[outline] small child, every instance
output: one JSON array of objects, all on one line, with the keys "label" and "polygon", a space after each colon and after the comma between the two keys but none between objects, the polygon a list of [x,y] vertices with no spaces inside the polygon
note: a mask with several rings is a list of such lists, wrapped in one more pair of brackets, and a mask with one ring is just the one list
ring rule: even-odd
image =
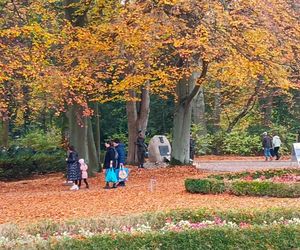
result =
[{"label": "small child", "polygon": [[[81,176],[86,185],[86,188],[89,188],[88,181],[87,183],[88,174],[87,172],[88,168],[87,164],[84,161],[84,159],[81,159],[79,160],[81,173],[82,176]],[[79,182],[79,188],[81,185],[81,179]]]}]

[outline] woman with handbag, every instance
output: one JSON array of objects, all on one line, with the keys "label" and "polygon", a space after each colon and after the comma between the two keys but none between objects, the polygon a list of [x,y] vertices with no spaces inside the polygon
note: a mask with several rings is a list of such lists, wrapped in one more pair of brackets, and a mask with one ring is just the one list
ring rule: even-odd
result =
[{"label": "woman with handbag", "polygon": [[105,180],[106,184],[104,188],[106,189],[110,189],[109,183],[112,182],[113,184],[112,188],[116,188],[117,178],[115,173],[116,163],[116,151],[113,146],[113,142],[111,141],[110,141],[106,143],[105,142],[106,152],[104,160],[104,164],[103,169],[105,169]]},{"label": "woman with handbag", "polygon": [[118,155],[116,167],[116,173],[118,181],[118,187],[125,187],[126,184],[124,183],[127,181],[128,173],[129,172],[128,168],[124,168],[126,155],[125,149],[125,145],[117,138],[113,139],[114,147],[116,150],[118,154],[116,155]]}]

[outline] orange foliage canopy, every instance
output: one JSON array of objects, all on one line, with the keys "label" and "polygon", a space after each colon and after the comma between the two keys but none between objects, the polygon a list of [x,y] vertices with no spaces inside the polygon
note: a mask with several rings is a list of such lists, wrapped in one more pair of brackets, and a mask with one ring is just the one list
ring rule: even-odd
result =
[{"label": "orange foliage canopy", "polygon": [[86,16],[87,21],[84,27],[74,27],[65,19],[62,2],[58,0],[47,1],[38,0],[26,3],[19,1],[1,1],[0,62],[0,93],[2,97],[0,103],[1,115],[5,114],[12,99],[9,91],[14,88],[14,101],[24,98],[22,87],[27,86],[30,90],[32,108],[38,110],[43,106],[54,108],[59,112],[64,111],[66,106],[76,102],[85,108],[84,115],[92,115],[87,105],[91,101],[107,101],[115,99],[129,99],[128,90],[138,90],[146,83],[151,92],[163,94],[173,92],[178,80],[201,71],[204,61],[209,67],[205,82],[218,80],[232,86],[255,88],[258,77],[263,76],[267,83],[271,82],[281,88],[295,87],[299,78],[295,77],[299,66],[299,20],[296,7],[288,1],[274,0],[234,0],[230,1],[216,0],[161,0],[157,1],[145,0],[122,3],[118,1],[75,1],[78,13]]}]

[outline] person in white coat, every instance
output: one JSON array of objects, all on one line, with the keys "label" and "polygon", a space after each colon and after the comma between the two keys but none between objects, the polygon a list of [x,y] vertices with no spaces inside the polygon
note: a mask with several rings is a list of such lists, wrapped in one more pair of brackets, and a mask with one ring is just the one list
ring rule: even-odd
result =
[{"label": "person in white coat", "polygon": [[274,155],[276,156],[276,160],[279,160],[280,157],[279,152],[280,147],[282,143],[279,136],[277,135],[276,135],[272,138],[272,142],[274,151]]}]

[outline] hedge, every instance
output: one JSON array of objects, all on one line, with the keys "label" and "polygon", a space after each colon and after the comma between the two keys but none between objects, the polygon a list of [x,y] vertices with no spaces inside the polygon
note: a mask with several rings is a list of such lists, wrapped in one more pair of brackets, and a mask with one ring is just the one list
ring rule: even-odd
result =
[{"label": "hedge", "polygon": [[163,250],[176,249],[216,249],[220,250],[224,249],[296,249],[300,247],[300,226],[279,226],[257,227],[253,227],[241,229],[225,228],[210,228],[198,230],[189,230],[181,232],[151,233],[138,234],[134,235],[124,234],[118,234],[114,236],[96,236],[80,240],[72,239],[59,242],[51,247],[51,249],[63,250],[68,249],[99,249],[103,250],[110,249],[159,249]]},{"label": "hedge", "polygon": [[223,193],[225,190],[225,185],[224,181],[220,180],[210,179],[188,179],[186,180],[185,181],[185,186],[188,191],[192,193],[200,193],[204,194],[213,193],[211,194]]},{"label": "hedge", "polygon": [[278,183],[266,181],[254,181],[250,182],[244,181],[235,181],[230,184],[230,192],[236,195],[242,195],[259,196],[284,197],[289,197],[291,198],[300,197],[300,183]]},{"label": "hedge", "polygon": [[300,183],[277,183],[266,181],[252,181],[250,182],[246,181],[242,181],[224,182],[224,180],[211,179],[207,178],[208,179],[185,179],[185,187],[188,192],[193,193],[212,194],[221,193],[226,191],[238,195],[264,196],[279,197],[288,197],[293,198],[300,197]]},{"label": "hedge", "polygon": [[251,172],[247,171],[236,173],[232,174],[232,173],[216,175],[217,174],[209,175],[208,178],[222,180],[226,179],[227,180],[231,180],[243,178],[248,177],[252,177],[254,180],[263,176],[267,179],[274,178],[272,177],[278,176],[282,176],[288,174],[293,174],[300,175],[300,169],[298,168],[294,168],[292,169],[288,169],[260,170]]}]

